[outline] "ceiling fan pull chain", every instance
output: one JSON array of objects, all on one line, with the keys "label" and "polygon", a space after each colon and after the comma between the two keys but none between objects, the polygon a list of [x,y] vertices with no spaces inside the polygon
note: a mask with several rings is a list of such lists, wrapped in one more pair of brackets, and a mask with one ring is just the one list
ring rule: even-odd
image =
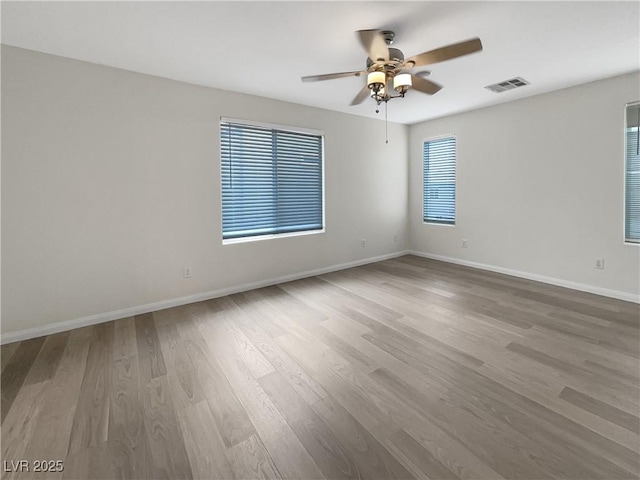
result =
[{"label": "ceiling fan pull chain", "polygon": [[386,142],[384,143],[388,144],[389,143],[388,134],[388,117],[387,113],[388,106],[388,102],[385,102],[385,134]]}]

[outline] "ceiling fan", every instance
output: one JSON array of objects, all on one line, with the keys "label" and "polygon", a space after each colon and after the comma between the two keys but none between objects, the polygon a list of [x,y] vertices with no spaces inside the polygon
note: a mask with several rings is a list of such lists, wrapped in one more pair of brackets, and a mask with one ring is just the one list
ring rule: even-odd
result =
[{"label": "ceiling fan", "polygon": [[[406,92],[411,88],[429,95],[437,93],[442,87],[436,83],[419,76],[429,72],[409,73],[414,67],[420,67],[456,58],[483,50],[482,44],[479,38],[475,38],[422,53],[405,59],[403,52],[396,48],[390,48],[396,35],[392,30],[360,30],[356,32],[368,56],[366,63],[366,70],[306,76],[301,78],[303,82],[320,81],[346,77],[367,75],[367,82],[350,104],[356,105],[361,103],[370,95],[378,105],[391,99],[404,97]],[[391,95],[392,90],[399,94],[395,96]]]}]

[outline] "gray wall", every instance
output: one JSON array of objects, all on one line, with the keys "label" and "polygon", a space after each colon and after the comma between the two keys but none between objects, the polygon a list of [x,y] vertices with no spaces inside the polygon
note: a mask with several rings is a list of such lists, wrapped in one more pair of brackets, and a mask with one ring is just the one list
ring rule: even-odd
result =
[{"label": "gray wall", "polygon": [[[417,251],[554,278],[614,291],[639,295],[640,246],[623,244],[625,104],[640,99],[640,75],[634,73],[410,126],[409,144],[410,168],[410,246]],[[457,173],[456,226],[425,225],[422,220],[422,140],[449,133],[457,134]],[[605,258],[605,270],[595,270],[594,265],[597,258]],[[461,248],[462,238],[467,239],[468,248]]]},{"label": "gray wall", "polygon": [[[205,88],[2,45],[2,333],[16,331],[307,271],[405,250],[407,202],[407,126],[389,124],[391,144],[384,145],[384,122],[251,96]],[[326,233],[222,246],[219,158],[219,118],[223,116],[324,130],[325,134]],[[183,266],[192,266],[192,279],[182,279]],[[361,247],[360,239],[367,239],[366,249]]]},{"label": "gray wall", "polygon": [[[2,45],[2,334],[49,328],[58,322],[114,315],[141,306],[269,280],[412,249],[419,252],[599,288],[605,293],[639,294],[639,246],[623,244],[624,104],[640,98],[638,73],[619,77],[406,127],[390,123],[391,144],[384,145],[384,122],[262,98],[205,88]],[[325,134],[326,233],[222,246],[220,222],[219,118],[223,116],[324,130]],[[458,138],[457,221],[454,227],[423,224],[421,214],[422,140],[451,132]],[[605,258],[605,270],[593,269],[596,258]],[[182,279],[182,267],[191,266],[193,278]],[[462,237],[469,241],[466,250],[459,247]]]}]

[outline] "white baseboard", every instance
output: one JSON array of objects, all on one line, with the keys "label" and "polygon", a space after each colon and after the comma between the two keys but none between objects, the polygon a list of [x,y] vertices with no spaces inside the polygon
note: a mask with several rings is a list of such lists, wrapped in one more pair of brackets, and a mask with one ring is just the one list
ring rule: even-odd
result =
[{"label": "white baseboard", "polygon": [[540,282],[609,297],[635,303],[640,303],[640,295],[626,292],[603,288],[566,280],[502,267],[470,261],[457,258],[416,251],[408,251],[407,254],[414,255],[435,260],[486,270]]},{"label": "white baseboard", "polygon": [[78,318],[14,332],[3,333],[0,337],[0,344],[6,344],[52,334],[119,319],[211,299],[273,285],[332,272],[406,255],[408,251],[401,251],[392,253],[316,269],[225,288],[156,302]]},{"label": "white baseboard", "polygon": [[640,296],[631,293],[613,290],[522,271],[455,258],[416,251],[401,251],[392,253],[297,273],[225,288],[156,302],[54,323],[47,325],[14,332],[5,333],[0,336],[0,344],[6,344],[70,330],[78,328],[165,309],[211,299],[286,282],[346,269],[398,257],[409,254],[431,259],[495,272],[577,290],[618,299],[635,303],[640,303]]}]

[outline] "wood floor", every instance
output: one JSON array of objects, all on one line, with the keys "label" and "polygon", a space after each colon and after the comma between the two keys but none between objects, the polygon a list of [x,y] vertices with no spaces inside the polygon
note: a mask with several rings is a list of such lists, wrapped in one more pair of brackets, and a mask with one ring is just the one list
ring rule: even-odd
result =
[{"label": "wood floor", "polygon": [[192,478],[385,479],[389,478],[472,479],[606,479],[639,478],[639,305],[524,280],[410,256],[9,345],[2,347],[2,470],[13,470],[11,461],[64,460],[63,472],[33,473],[3,472],[3,478],[151,478],[181,479]]}]

